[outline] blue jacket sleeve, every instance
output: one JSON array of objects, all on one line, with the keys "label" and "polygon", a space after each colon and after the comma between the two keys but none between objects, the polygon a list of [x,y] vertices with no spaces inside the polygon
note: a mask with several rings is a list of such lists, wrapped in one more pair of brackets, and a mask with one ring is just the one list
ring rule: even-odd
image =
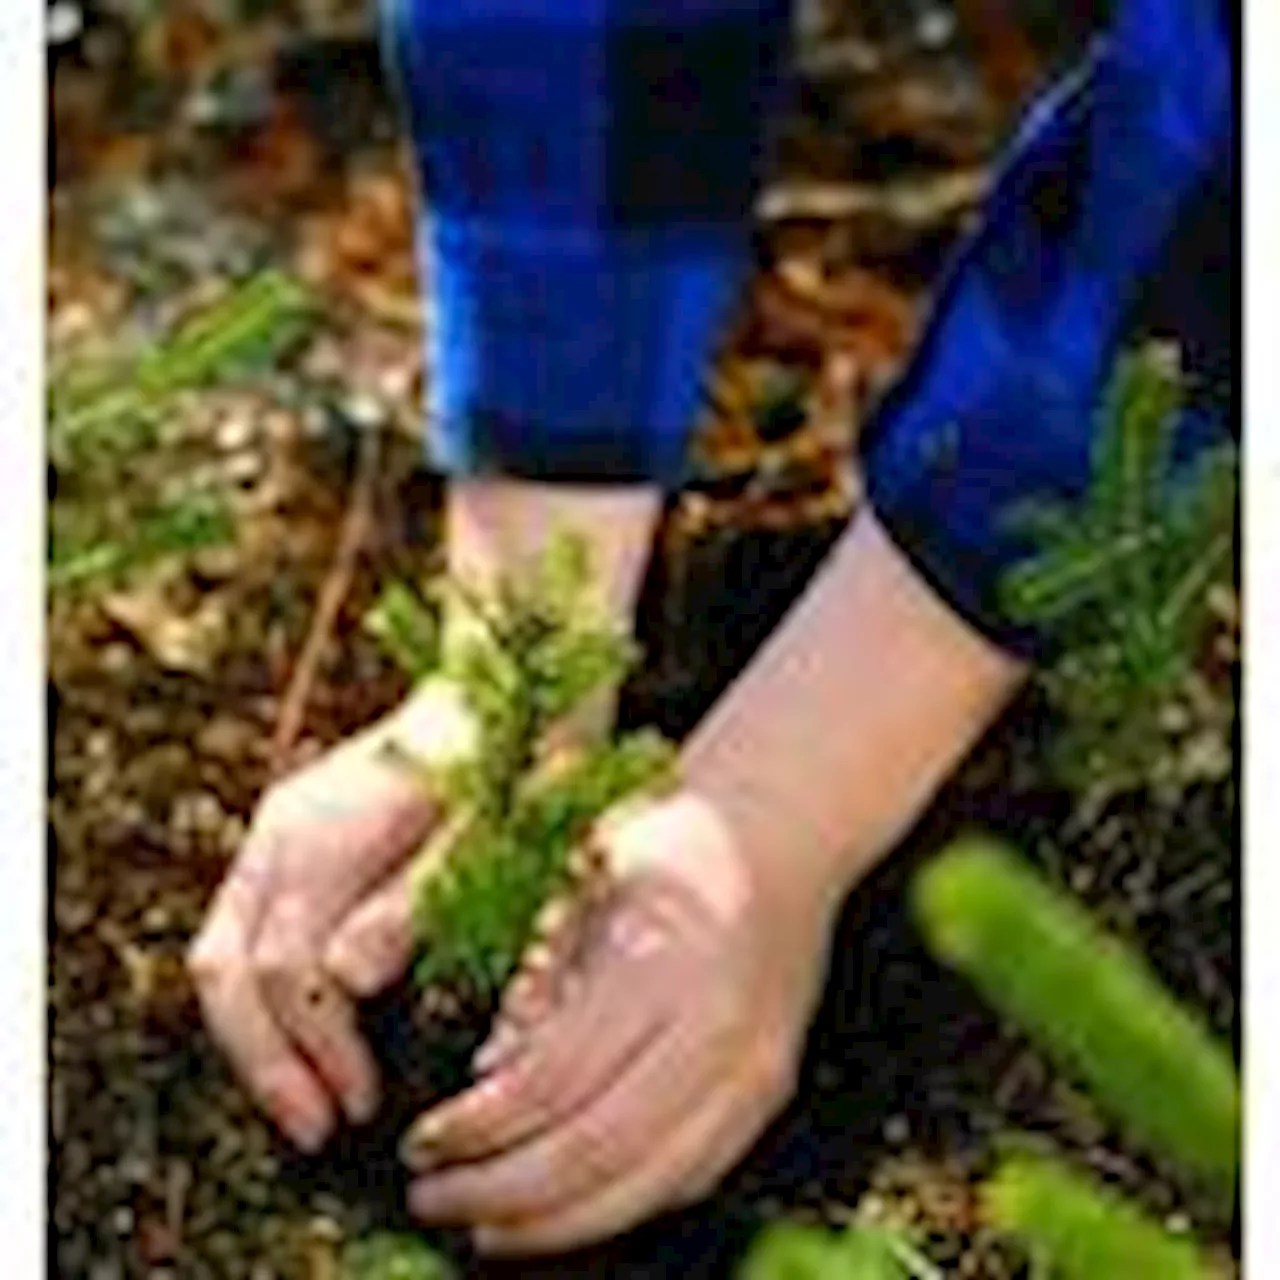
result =
[{"label": "blue jacket sleeve", "polygon": [[[1179,341],[1199,383],[1230,380],[1233,323],[1234,147],[1233,48],[1228,4],[1212,0],[1121,0],[1114,26],[1079,69],[1047,94],[1028,116],[1002,167],[979,228],[945,279],[921,347],[863,437],[869,499],[883,524],[945,600],[985,634],[1012,651],[1035,657],[1042,652],[1041,636],[1012,624],[1000,608],[999,583],[1007,567],[1030,552],[1007,514],[1034,494],[1073,499],[1087,487],[1096,409],[1121,345],[1154,329]],[[1193,399],[1178,442],[1184,457],[1209,442],[1227,423],[1202,396]]]},{"label": "blue jacket sleeve", "polygon": [[751,265],[750,212],[763,124],[786,59],[789,0],[382,0],[383,48],[406,110],[424,203],[420,239],[425,295],[431,299],[429,441],[435,465],[453,476],[492,473],[534,479],[680,482],[706,370],[724,322]]}]

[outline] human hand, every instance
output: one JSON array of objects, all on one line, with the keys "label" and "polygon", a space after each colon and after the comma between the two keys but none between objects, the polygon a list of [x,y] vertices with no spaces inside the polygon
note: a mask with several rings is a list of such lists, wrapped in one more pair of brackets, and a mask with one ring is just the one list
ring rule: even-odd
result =
[{"label": "human hand", "polygon": [[437,808],[419,779],[387,758],[387,744],[403,742],[417,754],[450,753],[469,740],[465,712],[445,685],[433,684],[412,696],[400,711],[274,786],[260,804],[247,839],[218,892],[188,959],[205,1020],[242,1083],[296,1146],[314,1152],[331,1135],[338,1105],[354,1123],[370,1119],[378,1103],[378,1071],[356,1027],[356,999],[376,992],[397,977],[409,962],[411,938],[399,904],[408,898],[407,876],[415,854],[437,819]]},{"label": "human hand", "polygon": [[403,1157],[418,1176],[410,1190],[410,1208],[424,1223],[469,1223],[480,1250],[505,1254],[557,1252],[612,1236],[657,1213],[702,1199],[743,1156],[791,1096],[807,1027],[820,993],[836,898],[766,877],[710,802],[686,790],[602,826],[597,843],[607,865],[603,894],[576,911],[553,907],[544,934],[511,986],[493,1035],[477,1057],[479,1084],[420,1118],[405,1137]]}]

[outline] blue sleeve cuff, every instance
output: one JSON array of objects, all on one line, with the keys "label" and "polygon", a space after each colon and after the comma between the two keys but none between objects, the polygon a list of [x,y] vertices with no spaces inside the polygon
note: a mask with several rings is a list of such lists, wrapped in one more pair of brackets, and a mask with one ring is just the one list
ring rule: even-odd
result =
[{"label": "blue sleeve cuff", "polygon": [[[1113,366],[1156,273],[1177,272],[1181,247],[1205,232],[1199,210],[1205,191],[1231,169],[1234,146],[1230,39],[1217,0],[1134,0],[1122,5],[1115,29],[1078,70],[1048,93],[1028,117],[995,184],[980,227],[948,273],[918,353],[865,432],[865,464],[869,501],[886,527],[942,597],[962,616],[1002,647],[1026,657],[1046,655],[1046,637],[1012,623],[1000,608],[1000,584],[1008,569],[1034,551],[1009,519],[1028,499],[1076,500],[1088,488],[1096,414]],[[1199,357],[1231,346],[1233,317],[1227,310],[1194,336]],[[1194,450],[1207,440],[1194,413],[1183,436]],[[1225,219],[1216,231],[1229,242],[1232,226]],[[1191,275],[1184,288],[1205,287]]]},{"label": "blue sleeve cuff", "polygon": [[653,483],[675,490],[685,477],[688,439],[717,343],[752,264],[747,236],[647,232],[628,237],[522,240],[508,227],[491,232],[441,222],[430,231],[436,314],[429,352],[428,441],[432,464],[451,476],[499,475],[540,481]]}]

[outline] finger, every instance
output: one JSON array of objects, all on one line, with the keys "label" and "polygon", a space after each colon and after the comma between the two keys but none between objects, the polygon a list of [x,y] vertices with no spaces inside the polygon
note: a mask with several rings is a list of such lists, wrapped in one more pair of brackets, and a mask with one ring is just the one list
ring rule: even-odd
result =
[{"label": "finger", "polygon": [[511,1063],[527,1043],[528,1031],[517,1025],[500,1021],[495,1024],[491,1034],[474,1056],[472,1063],[472,1072],[478,1079],[491,1075]]},{"label": "finger", "polygon": [[516,973],[505,987],[499,1011],[499,1024],[517,1028],[526,1028],[546,1018],[563,999],[570,981],[570,971],[578,945],[578,935],[582,926],[580,905],[568,897],[553,902],[539,919],[534,940],[526,952]]},{"label": "finger", "polygon": [[414,942],[412,912],[412,865],[400,870],[354,909],[340,924],[324,952],[323,967],[346,990],[359,999],[366,999],[386,989],[406,972],[413,956]]},{"label": "finger", "polygon": [[410,1210],[424,1222],[437,1224],[471,1222],[549,1214],[562,1205],[614,1179],[620,1171],[642,1159],[703,1087],[703,1073],[690,1069],[691,1037],[668,1034],[644,1051],[611,1082],[593,1104],[509,1152],[474,1164],[451,1166],[415,1182],[410,1191]]},{"label": "finger", "polygon": [[377,1068],[357,1029],[355,1007],[346,993],[321,969],[311,937],[307,914],[295,898],[281,895],[270,904],[254,947],[253,962],[265,1003],[283,1031],[292,1038],[342,1104],[343,1109],[354,1123],[363,1123],[372,1117],[378,1102]]},{"label": "finger", "polygon": [[598,950],[604,925],[613,907],[613,885],[603,860],[604,855],[590,843],[576,853],[571,888],[545,906],[535,925],[534,938],[515,977],[507,985],[499,1013],[499,1024],[526,1028],[546,1018],[560,1004],[570,999],[586,965],[586,956]]},{"label": "finger", "polygon": [[477,1075],[491,1074],[513,1058],[527,1040],[529,1032],[561,1006],[580,998],[582,980],[581,963],[585,945],[588,905],[581,894],[570,893],[554,900],[542,911],[535,925],[534,939],[515,977],[507,985],[491,1034],[475,1055],[472,1066]]},{"label": "finger", "polygon": [[305,1150],[316,1150],[324,1141],[333,1123],[332,1109],[319,1079],[274,1023],[262,1000],[249,961],[250,944],[268,900],[275,861],[273,840],[259,833],[251,836],[215,895],[204,926],[188,952],[187,963],[205,1024],[241,1084],[294,1144]]},{"label": "finger", "polygon": [[508,1062],[464,1094],[425,1114],[406,1134],[403,1149],[404,1160],[416,1173],[454,1161],[472,1161],[492,1157],[533,1139],[595,1102],[602,1092],[662,1034],[662,1016],[654,1005],[638,999],[619,1009],[615,984],[599,983],[588,1000],[528,1033],[520,1033],[520,1050],[512,1049]]},{"label": "finger", "polygon": [[[634,1228],[655,1214],[695,1201],[684,1186],[712,1187],[753,1145],[757,1130],[744,1124],[736,1091],[729,1088],[717,1093],[716,1100],[697,1108],[668,1142],[657,1148],[645,1162],[623,1172],[597,1189],[544,1216],[529,1216],[524,1221],[497,1220],[479,1225],[471,1234],[477,1251],[487,1255],[523,1256],[564,1252],[608,1239]],[[716,1152],[709,1162],[708,1151]]]},{"label": "finger", "polygon": [[189,958],[193,968],[193,977],[198,983],[206,972],[222,957],[248,957],[251,940],[261,921],[272,885],[275,865],[275,842],[271,837],[252,833],[231,866],[210,903],[203,926],[192,947]]},{"label": "finger", "polygon": [[320,1149],[335,1123],[332,1105],[316,1075],[290,1044],[264,1005],[252,969],[239,957],[219,957],[193,953],[192,968],[198,975],[195,984],[204,1019],[212,1036],[222,1050],[236,1076],[258,1104],[297,1147],[310,1153]]}]

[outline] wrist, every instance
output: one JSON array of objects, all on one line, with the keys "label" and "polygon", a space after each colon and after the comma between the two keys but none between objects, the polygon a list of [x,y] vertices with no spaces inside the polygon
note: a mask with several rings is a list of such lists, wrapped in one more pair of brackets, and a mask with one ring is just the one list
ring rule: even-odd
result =
[{"label": "wrist", "polygon": [[855,522],[784,623],[691,738],[684,755],[685,779],[724,815],[765,893],[836,906],[873,863],[905,834],[947,776],[954,770],[1021,681],[1025,668],[970,628],[939,599],[869,514]]},{"label": "wrist", "polygon": [[446,548],[448,573],[483,589],[505,575],[516,573],[539,556],[554,537],[566,532],[580,536],[591,550],[593,579],[610,619],[629,631],[633,628],[636,603],[662,506],[662,494],[656,487],[560,484],[501,479],[456,481],[450,486],[446,522]]},{"label": "wrist", "polygon": [[[553,538],[567,533],[581,538],[591,554],[591,579],[605,622],[630,635],[634,632],[636,606],[662,508],[662,492],[653,486],[554,484],[502,479],[457,481],[450,488],[446,526],[446,546],[449,575],[485,590],[503,577],[519,574],[532,560],[539,557]],[[562,731],[571,738],[595,738],[607,733],[614,714],[614,696],[605,693],[578,710]],[[443,643],[448,649],[463,642],[476,623],[463,607],[446,609]]]}]

